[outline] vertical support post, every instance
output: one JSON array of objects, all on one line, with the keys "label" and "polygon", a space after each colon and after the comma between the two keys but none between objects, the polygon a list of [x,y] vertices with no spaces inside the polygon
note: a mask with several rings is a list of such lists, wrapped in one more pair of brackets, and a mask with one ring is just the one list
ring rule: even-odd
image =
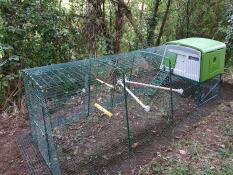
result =
[{"label": "vertical support post", "polygon": [[111,109],[113,109],[114,105],[114,90],[111,89],[111,98],[110,96],[111,100]]},{"label": "vertical support post", "polygon": [[173,98],[172,83],[172,71],[171,64],[171,60],[169,60],[169,77],[170,91],[170,98],[171,112],[170,120],[173,122],[174,118],[174,114],[173,103]]},{"label": "vertical support post", "polygon": [[88,86],[88,105],[87,116],[91,115],[90,114],[90,108],[91,94],[91,60],[89,60],[88,76],[88,82],[87,80]]},{"label": "vertical support post", "polygon": [[[45,115],[46,117],[45,109],[44,105],[42,108],[41,106],[42,113],[42,117],[44,128],[45,135],[43,136],[45,136],[46,144],[46,153],[41,154],[44,156],[45,154],[46,158],[44,158],[45,160],[46,161],[50,163],[51,163],[52,159],[51,161],[50,150],[49,152],[50,147],[49,143],[50,139],[49,141],[48,131],[46,123]],[[42,142],[41,140],[40,142]],[[50,124],[51,126],[51,123]]]},{"label": "vertical support post", "polygon": [[51,117],[49,113],[47,105],[48,105],[48,103],[46,99],[42,93],[41,95],[42,100],[43,106],[42,104],[43,115],[45,123],[45,131],[47,135],[48,144],[49,162],[49,166],[53,174],[60,175],[61,175],[61,171],[60,167],[59,162],[57,151],[57,147],[54,141],[52,134],[53,128],[52,129]]},{"label": "vertical support post", "polygon": [[126,86],[125,79],[125,75],[123,72],[123,77],[124,91],[125,106],[126,123],[127,128],[128,140],[128,149],[130,153],[132,150],[131,146],[132,144],[130,130],[129,124],[128,113],[128,106],[127,95]]},{"label": "vertical support post", "polygon": [[[92,84],[95,86],[95,92],[94,97],[95,95],[94,99],[95,97],[95,101],[97,101],[97,95],[98,89],[98,85],[96,82]],[[96,62],[95,65],[96,66],[98,67],[94,69],[98,69],[97,70],[99,69],[99,63],[97,64]],[[96,70],[96,75],[94,76],[98,77],[99,76],[99,72],[97,71]],[[96,110],[96,108],[93,109]]]},{"label": "vertical support post", "polygon": [[[129,80],[131,80],[133,72],[134,65],[135,61],[135,57],[134,56],[130,70],[130,73]],[[128,88],[130,88],[130,84],[128,84]],[[127,95],[128,95],[128,94],[127,93]]]},{"label": "vertical support post", "polygon": [[35,114],[33,113],[36,113],[34,109],[35,107],[35,102],[32,100],[36,98],[33,97],[33,85],[31,81],[29,79],[27,75],[23,75],[24,81],[25,92],[26,100],[27,107],[29,112],[30,124],[32,136],[33,141],[37,144],[38,144],[36,128],[36,126],[34,122],[36,120],[35,118]]},{"label": "vertical support post", "polygon": [[111,91],[111,109],[113,109],[114,105],[115,91],[115,86],[116,82],[115,78],[116,80],[115,75],[113,75],[112,82],[112,83],[114,86],[113,90],[112,88]]}]

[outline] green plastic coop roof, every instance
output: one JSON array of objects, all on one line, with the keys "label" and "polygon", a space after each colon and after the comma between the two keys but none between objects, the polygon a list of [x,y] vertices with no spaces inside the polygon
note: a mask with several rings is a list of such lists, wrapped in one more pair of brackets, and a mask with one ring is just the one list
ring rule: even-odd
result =
[{"label": "green plastic coop roof", "polygon": [[192,37],[194,38],[189,38],[177,40],[168,42],[167,44],[173,44],[180,45],[193,48],[198,50],[202,52],[203,53],[205,53],[213,51],[220,49],[226,48],[226,47],[225,43],[220,42],[215,40],[204,38]]}]

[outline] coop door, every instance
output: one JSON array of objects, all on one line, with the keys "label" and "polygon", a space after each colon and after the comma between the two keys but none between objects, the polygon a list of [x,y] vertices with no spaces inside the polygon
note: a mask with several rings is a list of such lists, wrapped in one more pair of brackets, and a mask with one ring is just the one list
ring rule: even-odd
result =
[{"label": "coop door", "polygon": [[183,54],[178,54],[177,57],[176,65],[174,70],[174,74],[196,81],[199,81],[200,71],[200,58],[196,56],[191,56]]}]

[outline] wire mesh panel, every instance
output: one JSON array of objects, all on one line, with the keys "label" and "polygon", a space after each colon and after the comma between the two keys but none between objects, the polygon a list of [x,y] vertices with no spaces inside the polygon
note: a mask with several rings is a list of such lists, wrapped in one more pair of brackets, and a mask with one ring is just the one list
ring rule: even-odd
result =
[{"label": "wire mesh panel", "polygon": [[203,73],[202,64],[203,60],[202,53],[197,50],[183,46],[175,45],[166,45],[166,55],[163,59],[160,69],[166,72],[169,72],[170,76],[170,83],[166,80],[164,81],[164,85],[169,87],[173,89],[182,89],[183,93],[182,94],[176,93],[172,93],[173,99],[170,101],[175,103],[175,105],[172,105],[174,110],[174,114],[179,118],[182,116],[186,116],[194,110],[199,106],[207,102],[217,96],[220,88],[221,80],[221,74],[215,77],[207,80],[203,82],[201,81],[201,77]]},{"label": "wire mesh panel", "polygon": [[151,134],[161,122],[165,122],[190,111],[191,108],[195,108],[197,103],[213,95],[205,90],[215,85],[208,83],[205,86],[193,80],[192,77],[182,76],[180,72],[175,72],[175,66],[173,49],[166,46],[146,49],[115,55],[77,61],[67,63],[24,70],[23,74],[33,139],[53,174],[88,174],[92,173],[97,174],[100,168],[116,158],[118,158],[134,148],[136,144],[144,144],[152,139]]}]

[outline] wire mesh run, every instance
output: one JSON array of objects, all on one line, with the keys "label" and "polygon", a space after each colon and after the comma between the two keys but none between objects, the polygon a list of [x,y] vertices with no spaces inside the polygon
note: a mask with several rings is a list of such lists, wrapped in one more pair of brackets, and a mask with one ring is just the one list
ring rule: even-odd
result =
[{"label": "wire mesh run", "polygon": [[175,120],[182,112],[186,113],[208,98],[214,96],[209,92],[217,83],[210,84],[205,86],[192,80],[174,74],[174,68],[170,53],[165,45],[159,47],[146,49],[116,55],[108,56],[92,59],[88,59],[61,64],[23,70],[22,73],[24,79],[26,92],[26,98],[30,117],[30,121],[33,140],[37,146],[47,164],[50,168],[53,174],[84,174],[97,173],[99,167],[106,165],[110,161],[123,155],[135,149],[135,144],[139,145],[144,144],[152,139],[150,134],[159,123]]},{"label": "wire mesh run", "polygon": [[17,145],[22,156],[24,160],[28,171],[27,173],[31,175],[50,175],[51,173],[43,158],[38,150],[36,146],[33,142],[31,138],[31,136],[28,132],[24,132],[17,135],[16,140]]}]

